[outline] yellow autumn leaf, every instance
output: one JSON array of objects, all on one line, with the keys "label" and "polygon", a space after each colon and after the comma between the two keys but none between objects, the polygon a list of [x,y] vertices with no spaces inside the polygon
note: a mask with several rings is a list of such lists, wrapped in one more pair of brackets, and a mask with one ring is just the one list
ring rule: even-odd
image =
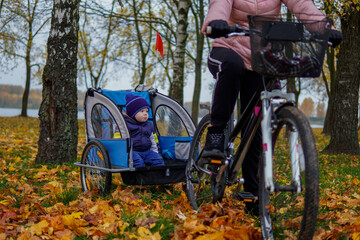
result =
[{"label": "yellow autumn leaf", "polygon": [[110,233],[115,234],[117,233],[117,229],[118,225],[116,222],[107,222],[103,224],[98,227],[99,230],[105,233]]},{"label": "yellow autumn leaf", "polygon": [[56,181],[50,181],[52,182],[48,182],[45,186],[45,188],[46,188],[52,192],[53,193],[58,194],[56,193],[61,193],[62,191],[62,184],[60,182]]},{"label": "yellow autumn leaf", "polygon": [[280,208],[279,213],[282,214],[286,213],[288,209],[287,207],[283,207],[285,208]]},{"label": "yellow autumn leaf", "polygon": [[75,225],[75,218],[73,216],[69,215],[65,215],[63,216],[62,217],[62,221],[65,226],[71,226]]},{"label": "yellow autumn leaf", "polygon": [[0,233],[0,240],[5,240],[6,238],[6,234],[4,233]]},{"label": "yellow autumn leaf", "polygon": [[355,240],[360,240],[360,232],[357,232],[352,234],[352,239]]},{"label": "yellow autumn leaf", "polygon": [[[84,226],[84,225],[83,221],[76,221],[76,219],[80,219],[83,214],[82,212],[76,212],[69,215],[66,215],[62,216],[62,221],[64,225],[69,227],[73,229],[76,229],[79,225]],[[85,223],[87,223],[86,220]]]},{"label": "yellow autumn leaf", "polygon": [[41,165],[41,168],[37,169],[38,172],[44,172],[48,171],[48,169],[47,165]]},{"label": "yellow autumn leaf", "polygon": [[227,230],[224,234],[224,237],[228,240],[250,240],[249,234],[250,232],[248,228],[244,226],[243,226],[239,229],[231,229]]},{"label": "yellow autumn leaf", "polygon": [[12,163],[12,165],[11,163],[8,169],[10,171],[15,171],[16,169],[15,167],[14,169],[14,164],[16,163]]},{"label": "yellow autumn leaf", "polygon": [[184,227],[187,232],[200,233],[205,232],[207,228],[202,224],[198,223],[198,221],[196,220],[186,220],[184,224]]},{"label": "yellow autumn leaf", "polygon": [[49,223],[45,220],[43,220],[38,223],[37,223],[30,227],[29,231],[33,234],[37,235],[41,235],[42,233],[46,231],[49,225]]},{"label": "yellow autumn leaf", "polygon": [[7,206],[9,203],[9,201],[5,199],[6,200],[2,200],[1,199],[0,204]]},{"label": "yellow autumn leaf", "polygon": [[[224,239],[224,231],[218,231],[216,232],[203,235],[200,236],[195,239],[197,240],[219,240]],[[242,238],[237,238],[240,239]]]},{"label": "yellow autumn leaf", "polygon": [[356,184],[356,186],[360,185],[360,180],[355,177],[354,177],[352,181],[355,186]]},{"label": "yellow autumn leaf", "polygon": [[70,215],[77,219],[78,219],[79,217],[80,219],[83,214],[83,212],[75,212]]},{"label": "yellow autumn leaf", "polygon": [[90,213],[92,214],[96,213],[99,209],[99,205],[97,204],[95,205],[91,208],[89,210]]},{"label": "yellow autumn leaf", "polygon": [[137,233],[138,231],[139,236],[141,237],[145,237],[151,235],[152,235],[149,229],[143,227],[139,227]]},{"label": "yellow autumn leaf", "polygon": [[22,161],[22,160],[19,156],[14,159],[16,164],[17,163],[18,163]]},{"label": "yellow autumn leaf", "polygon": [[125,223],[122,221],[118,221],[118,227],[120,231],[120,234],[123,235],[126,228],[127,227],[129,226],[129,223],[125,222]]},{"label": "yellow autumn leaf", "polygon": [[157,232],[154,234],[151,233],[149,229],[143,227],[139,227],[137,231],[138,235],[139,235],[139,239],[150,240],[161,240],[161,236],[160,236],[159,232]]}]

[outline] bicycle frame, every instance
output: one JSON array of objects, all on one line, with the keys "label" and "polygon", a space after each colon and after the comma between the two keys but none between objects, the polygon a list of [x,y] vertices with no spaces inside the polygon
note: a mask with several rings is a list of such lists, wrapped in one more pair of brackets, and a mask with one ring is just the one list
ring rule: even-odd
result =
[{"label": "bicycle frame", "polygon": [[[299,192],[301,191],[300,172],[303,163],[300,157],[300,165],[298,156],[302,156],[302,149],[299,147],[297,137],[298,134],[296,129],[291,129],[290,138],[291,149],[293,149],[291,157],[293,187],[287,187],[275,186],[273,181],[272,146],[272,134],[273,124],[277,124],[274,120],[274,110],[284,105],[295,103],[295,95],[292,93],[284,93],[278,90],[270,91],[273,80],[270,80],[264,90],[260,89],[256,91],[237,124],[233,127],[233,117],[229,122],[228,136],[229,142],[227,143],[228,157],[218,174],[217,181],[219,181],[225,169],[229,164],[229,183],[231,184],[236,181],[237,174],[240,169],[253,139],[260,124],[261,124],[262,134],[262,146],[264,150],[264,154],[265,168],[263,169],[265,178],[265,187],[270,192],[281,190]],[[247,128],[243,133],[242,140],[233,159],[232,153],[234,146],[234,140],[247,123]],[[254,111],[255,107],[259,107],[259,112]],[[266,80],[264,78],[264,86]]]}]

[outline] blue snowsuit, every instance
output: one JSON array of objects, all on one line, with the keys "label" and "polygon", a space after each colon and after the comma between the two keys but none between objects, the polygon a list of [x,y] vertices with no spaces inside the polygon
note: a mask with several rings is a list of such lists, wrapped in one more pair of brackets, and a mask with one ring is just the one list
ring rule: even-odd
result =
[{"label": "blue snowsuit", "polygon": [[155,141],[154,132],[154,127],[152,123],[147,121],[142,123],[128,117],[125,117],[130,134],[133,146],[133,159],[134,167],[140,167],[146,164],[153,166],[163,166],[164,162],[162,158],[158,152],[158,149]]}]

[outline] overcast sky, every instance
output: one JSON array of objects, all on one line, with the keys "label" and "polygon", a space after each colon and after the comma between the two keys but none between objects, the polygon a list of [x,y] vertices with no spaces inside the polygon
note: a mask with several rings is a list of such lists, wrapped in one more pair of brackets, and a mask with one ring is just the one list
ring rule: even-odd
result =
[{"label": "overcast sky", "polygon": [[[0,72],[0,84],[18,85],[19,86],[25,87],[25,67],[19,63],[19,66],[13,70],[6,73]],[[128,80],[125,76],[123,79],[116,79],[108,82],[105,88],[111,90],[119,90],[130,89],[132,88],[130,82],[131,74]],[[209,84],[212,80],[212,76],[208,71],[204,74],[207,79],[209,79],[202,84],[201,98],[200,101],[205,102],[211,100],[211,92],[209,89]],[[185,87],[184,92],[184,102],[188,102],[192,101],[193,92],[194,88],[194,80],[190,78]],[[31,81],[31,89],[41,89],[41,85],[37,84],[35,81]],[[82,91],[86,91],[86,87],[85,84],[79,84],[78,89]],[[158,88],[159,92],[167,95],[169,89],[164,89]]]}]

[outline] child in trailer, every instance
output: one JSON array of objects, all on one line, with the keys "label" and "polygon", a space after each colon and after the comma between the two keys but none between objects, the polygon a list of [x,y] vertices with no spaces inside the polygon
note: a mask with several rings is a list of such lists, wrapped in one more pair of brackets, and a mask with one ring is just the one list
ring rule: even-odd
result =
[{"label": "child in trailer", "polygon": [[141,167],[146,165],[155,166],[163,166],[164,162],[160,154],[159,154],[154,134],[155,132],[153,124],[151,122],[147,121],[149,117],[148,113],[150,107],[147,101],[143,98],[130,93],[125,96],[126,100],[126,112],[129,117],[125,117],[133,144],[133,161],[134,167]]}]

